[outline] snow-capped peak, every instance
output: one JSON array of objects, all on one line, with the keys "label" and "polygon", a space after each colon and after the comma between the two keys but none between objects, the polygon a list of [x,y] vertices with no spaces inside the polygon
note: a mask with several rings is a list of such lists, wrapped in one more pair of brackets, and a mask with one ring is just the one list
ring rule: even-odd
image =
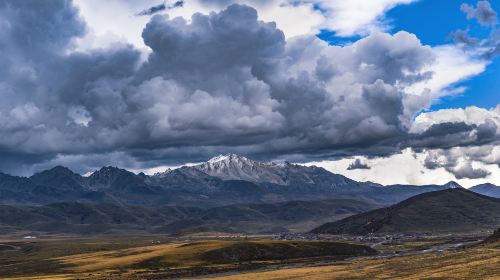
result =
[{"label": "snow-capped peak", "polygon": [[220,162],[239,161],[247,161],[248,159],[242,156],[241,156],[234,154],[227,154],[223,155],[221,154],[208,160],[207,163],[208,163],[212,164]]},{"label": "snow-capped peak", "polygon": [[444,186],[451,189],[462,188],[464,188],[461,185],[454,181],[449,181],[451,182],[446,183]]},{"label": "snow-capped peak", "polygon": [[157,177],[161,177],[159,178],[167,176],[168,174],[172,172],[172,169],[171,168],[167,168],[165,171],[161,172],[157,172],[152,176]]},{"label": "snow-capped peak", "polygon": [[279,184],[283,184],[284,183],[280,175],[276,174],[278,166],[266,163],[261,163],[236,154],[227,154],[225,155],[220,155],[213,158],[204,163],[193,167],[194,168],[207,174],[216,177],[227,180],[243,180],[257,182],[271,182]]},{"label": "snow-capped peak", "polygon": [[228,159],[228,155],[219,155],[217,156],[212,158],[207,161],[209,163],[214,163],[227,160]]}]

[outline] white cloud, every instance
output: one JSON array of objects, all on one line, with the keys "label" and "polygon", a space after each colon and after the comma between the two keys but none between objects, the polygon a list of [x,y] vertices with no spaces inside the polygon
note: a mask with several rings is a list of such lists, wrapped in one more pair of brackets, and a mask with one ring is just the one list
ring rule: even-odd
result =
[{"label": "white cloud", "polygon": [[410,130],[413,133],[421,133],[430,127],[435,124],[449,122],[463,122],[468,125],[476,125],[483,124],[489,121],[493,122],[496,126],[497,130],[497,134],[500,134],[500,104],[490,110],[473,106],[467,107],[464,109],[444,109],[436,111],[423,113],[416,117],[414,122]]},{"label": "white cloud", "polygon": [[258,8],[260,20],[269,21],[274,21],[277,23],[277,27],[283,31],[286,37],[290,37],[308,34],[314,34],[318,32],[321,25],[326,19],[319,11],[315,11],[312,4],[305,4],[296,6],[292,5],[288,5],[283,1],[278,1],[283,3],[276,5],[269,6],[268,8]]},{"label": "white cloud", "polygon": [[87,127],[90,122],[91,120],[92,122],[92,118],[89,113],[84,107],[80,106],[74,106],[76,107],[71,107],[68,112],[68,115],[72,120],[75,124],[81,125]]},{"label": "white cloud", "polygon": [[[304,1],[286,0],[271,0],[267,1],[253,0],[237,0],[219,1],[224,3],[217,5],[215,0],[213,5],[203,5],[201,0],[185,1],[183,7],[173,9],[166,12],[171,18],[182,17],[189,20],[194,13],[208,13],[212,11],[221,11],[228,3],[237,3],[250,5],[258,10],[260,19],[266,21],[274,21],[287,37],[316,34],[322,28],[333,30],[340,36],[366,35],[376,30],[383,30],[387,29],[384,19],[385,12],[398,5],[412,3],[416,0],[326,0],[308,0]],[[79,7],[81,14],[87,23],[89,28],[88,35],[78,41],[79,50],[84,50],[99,47],[106,47],[117,41],[130,43],[140,48],[146,48],[141,37],[141,31],[150,18],[149,16],[134,16],[140,11],[159,4],[157,0],[132,1],[128,0],[110,0],[106,1],[94,0],[75,0],[75,4]],[[314,8],[321,6],[321,10]]]},{"label": "white cloud", "polygon": [[320,6],[325,11],[327,19],[323,26],[326,28],[335,31],[338,36],[366,35],[376,30],[383,30],[387,29],[387,25],[384,21],[384,16],[387,11],[398,5],[416,2],[416,0],[333,0],[310,0],[310,2]]},{"label": "white cloud", "polygon": [[[89,50],[95,48],[106,48],[118,42],[132,44],[146,52],[147,48],[143,41],[141,34],[144,27],[150,19],[150,16],[135,16],[140,11],[158,4],[158,0],[131,1],[113,0],[103,1],[97,0],[75,0],[75,4],[79,7],[80,11],[88,26],[88,33],[84,38],[77,40],[78,50]],[[283,30],[287,37],[317,33],[319,25],[326,20],[321,13],[314,10],[312,4],[304,4],[297,6],[286,4],[287,1],[273,0],[263,4],[250,0],[235,1],[236,2],[251,5],[258,10],[260,19],[266,21],[275,21],[279,28]],[[212,11],[221,11],[226,6],[208,6],[200,4],[199,1],[185,1],[184,6],[162,13],[168,14],[170,18],[181,17],[189,21],[194,13],[202,13],[206,14]]]},{"label": "white cloud", "polygon": [[[480,179],[470,179],[464,178],[460,179],[456,179],[454,175],[443,168],[439,168],[431,170],[425,167],[424,162],[428,152],[416,153],[412,152],[411,149],[404,149],[402,153],[393,155],[388,157],[372,158],[360,157],[341,159],[342,160],[314,162],[308,163],[305,165],[315,165],[326,169],[334,173],[343,175],[355,180],[362,181],[370,181],[386,185],[395,184],[412,184],[416,185],[437,184],[444,184],[450,181],[456,181],[464,187],[470,187],[484,183],[492,183],[500,186],[500,169],[497,165],[478,162],[471,162],[473,168],[488,170],[491,174],[488,177]],[[367,164],[372,169],[362,169],[348,170],[348,166],[356,159],[359,159]]]},{"label": "white cloud", "polygon": [[440,45],[432,48],[436,57],[436,62],[422,71],[429,71],[433,73],[432,78],[413,85],[407,89],[407,91],[416,94],[421,94],[429,91],[434,99],[447,95],[461,93],[466,90],[466,88],[460,87],[453,87],[457,82],[463,81],[479,74],[485,71],[488,61],[474,58],[474,54],[469,53],[454,45]]},{"label": "white cloud", "polygon": [[[345,1],[300,1],[296,6],[285,0],[234,0],[239,3],[256,4],[260,20],[274,20],[289,36],[314,33],[323,25],[345,35],[373,33],[349,46],[329,46],[313,36],[302,36],[284,40],[273,24],[266,24],[269,37],[264,38],[262,23],[256,23],[254,17],[237,28],[245,36],[224,38],[235,44],[236,48],[220,48],[225,44],[204,44],[218,41],[220,33],[213,33],[201,21],[191,27],[182,20],[172,21],[156,18],[149,29],[150,46],[159,54],[151,59],[149,66],[130,87],[127,81],[135,74],[136,50],[123,48],[120,52],[98,53],[73,57],[69,68],[83,72],[55,71],[54,81],[73,81],[76,89],[58,92],[61,102],[60,110],[52,110],[53,102],[34,101],[26,106],[1,104],[8,109],[0,117],[0,128],[18,130],[13,140],[5,144],[16,149],[25,146],[28,152],[44,152],[40,143],[47,142],[49,152],[64,152],[71,149],[85,152],[95,147],[101,150],[131,145],[135,141],[140,145],[152,139],[151,145],[143,145],[149,149],[156,144],[173,145],[190,141],[207,145],[221,145],[234,141],[240,145],[262,144],[262,139],[274,141],[259,148],[284,154],[291,151],[346,147],[379,142],[406,133],[406,128],[411,127],[412,131],[423,132],[433,124],[454,121],[477,125],[492,121],[498,130],[500,107],[490,110],[471,108],[421,114],[412,125],[414,114],[428,107],[429,98],[421,93],[436,97],[453,92],[460,92],[464,88],[452,88],[455,83],[483,72],[487,63],[451,45],[432,48],[421,44],[416,36],[403,31],[392,35],[372,30],[383,29],[384,13],[396,4],[410,4],[413,0]],[[145,50],[141,34],[150,17],[134,16],[139,11],[158,4],[157,0],[137,1],[118,1],[76,0],[89,27],[88,35],[78,45],[79,49],[107,48],[118,42],[128,42]],[[375,165],[369,171],[351,170],[351,175],[387,183],[405,182],[418,184],[453,179],[453,175],[440,167],[429,171],[422,167],[423,157],[406,151],[392,157],[367,160],[368,165]],[[470,160],[458,169],[469,172],[482,168],[498,175],[495,157],[471,156],[472,151],[464,150]],[[38,79],[36,69],[46,69],[43,65],[20,67],[17,62],[12,67],[16,83],[18,74],[28,78],[19,85],[33,82],[37,86],[48,79]],[[188,18],[196,11],[207,13],[211,8],[193,0],[186,3],[185,7],[169,11],[170,18],[177,16]],[[254,13],[253,9],[236,9],[227,27],[235,26],[241,18]],[[68,117],[81,126],[69,126],[56,121]],[[82,98],[69,98],[68,93],[81,94]],[[393,174],[392,168],[401,172],[389,178],[383,174]],[[40,132],[29,138],[22,133],[32,134],[35,129]],[[324,10],[321,14],[312,4],[320,5]],[[488,124],[482,132],[490,132],[493,126]],[[259,49],[255,49],[252,44],[261,40]],[[427,71],[434,71],[432,79],[428,80]],[[71,158],[71,162],[86,161],[82,158]],[[248,22],[255,24],[252,29],[246,30]],[[88,78],[80,73],[92,73],[96,73]],[[430,173],[424,176],[414,170]],[[390,152],[394,145],[389,141]],[[409,89],[398,87],[412,85]],[[20,105],[26,99],[19,98]],[[28,48],[27,55],[34,53]]]},{"label": "white cloud", "polygon": [[[467,187],[489,182],[500,186],[500,146],[496,143],[477,146],[456,147],[446,150],[437,149],[433,150],[425,150],[416,154],[410,149],[406,149],[401,153],[386,157],[372,158],[358,157],[332,161],[313,162],[307,164],[320,166],[332,172],[344,175],[355,180],[366,181],[372,181],[383,184],[394,184],[401,183],[422,185],[427,184],[443,184],[449,181],[454,180]],[[422,133],[434,125],[449,122],[458,123],[463,122],[468,125],[489,125],[496,128],[496,135],[500,135],[500,104],[491,109],[485,109],[472,106],[464,109],[446,109],[420,114],[414,121],[410,130],[413,133]],[[349,166],[356,158],[367,164],[372,169],[364,169],[348,170]],[[435,165],[432,170],[426,167],[426,161]],[[485,177],[475,179],[465,178],[470,177]],[[485,176],[482,174],[490,174]]]},{"label": "white cloud", "polygon": [[[276,22],[278,28],[282,30],[288,38],[301,35],[316,34],[322,28],[335,31],[338,36],[366,35],[376,31],[389,29],[384,22],[385,13],[396,6],[415,2],[418,0],[351,0],[347,1],[339,0],[308,0],[304,1],[278,0],[263,1],[255,0],[235,0],[221,1],[224,5],[204,5],[201,0],[195,1],[186,1],[183,7],[170,10],[166,12],[170,18],[182,17],[189,21],[192,15],[197,12],[208,14],[211,10],[220,11],[229,3],[235,2],[249,5],[257,8],[260,20]],[[111,0],[107,1],[91,0],[74,0],[77,5],[89,28],[87,35],[77,41],[78,50],[89,50],[95,48],[105,48],[117,43],[130,43],[141,49],[144,54],[149,53],[149,48],[144,45],[141,35],[142,30],[151,17],[134,15],[139,11],[158,4],[157,0],[131,1]],[[423,70],[434,72],[432,79],[423,81],[405,89],[406,92],[418,95],[429,93],[434,100],[445,95],[464,93],[466,87],[454,87],[455,84],[484,72],[488,62],[474,58],[475,54],[467,52],[454,45],[443,45],[432,48],[436,55],[436,62]],[[321,11],[313,7],[320,7]],[[214,3],[219,1],[210,1]]]},{"label": "white cloud", "polygon": [[80,10],[80,14],[84,19],[88,27],[88,35],[78,44],[81,49],[103,48],[107,47],[116,40],[124,41],[138,46],[144,46],[142,42],[141,33],[144,26],[149,21],[149,17],[137,17],[133,15],[145,5],[155,5],[158,1],[153,0],[137,1],[131,1],[109,0],[105,1],[93,0],[73,0]]}]

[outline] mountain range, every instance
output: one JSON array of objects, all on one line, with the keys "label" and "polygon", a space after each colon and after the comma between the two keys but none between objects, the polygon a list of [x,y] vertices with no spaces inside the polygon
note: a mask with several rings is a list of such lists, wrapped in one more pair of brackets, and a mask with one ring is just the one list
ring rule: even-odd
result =
[{"label": "mountain range", "polygon": [[[233,154],[219,156],[197,165],[178,168],[153,175],[137,174],[115,167],[104,167],[87,176],[82,176],[65,167],[59,166],[37,173],[30,177],[18,177],[0,173],[0,233],[23,231],[58,233],[80,233],[147,232],[178,234],[201,231],[263,233],[290,231],[307,231],[326,223],[394,204],[419,194],[447,190],[464,190],[456,181],[441,185],[414,186],[410,185],[393,185],[385,186],[369,182],[358,182],[315,166],[305,166],[283,162],[259,162]],[[499,187],[487,183],[471,189],[480,193],[496,196]]]},{"label": "mountain range", "polygon": [[310,201],[345,198],[362,200],[380,204],[392,204],[421,193],[460,187],[455,181],[444,185],[429,185],[425,186],[399,185],[384,186],[369,182],[358,182],[341,175],[332,173],[320,167],[299,165],[286,162],[278,163],[262,163],[234,154],[230,154],[213,158],[206,162],[193,166],[186,166],[149,176],[142,173],[138,174],[114,167],[104,167],[86,177],[75,173],[65,167],[59,166],[37,173],[30,177],[18,177],[0,173],[0,204],[26,204],[39,205],[70,201],[97,203],[111,203],[141,205],[150,207],[173,206],[181,205],[206,208],[245,203],[271,203],[301,200]]},{"label": "mountain range", "polygon": [[488,196],[499,198],[500,198],[500,186],[498,186],[491,184],[487,183],[485,184],[481,184],[470,188],[469,190],[474,191],[474,192]]}]

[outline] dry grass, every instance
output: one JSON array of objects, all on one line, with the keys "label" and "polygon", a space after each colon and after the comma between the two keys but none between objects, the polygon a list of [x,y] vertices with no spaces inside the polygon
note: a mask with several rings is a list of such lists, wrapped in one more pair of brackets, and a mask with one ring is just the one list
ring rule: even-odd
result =
[{"label": "dry grass", "polygon": [[177,243],[161,245],[148,246],[136,248],[100,252],[85,254],[71,255],[54,259],[69,266],[71,271],[80,272],[96,271],[110,269],[122,269],[136,266],[141,263],[153,259],[164,266],[179,268],[198,266],[208,264],[198,257],[206,251],[228,245],[229,242],[211,241],[213,242],[204,242],[198,243],[194,246],[186,246],[182,243]]},{"label": "dry grass", "polygon": [[[30,273],[13,275],[8,278],[0,277],[1,279],[18,280],[61,280],[84,279],[163,279],[177,275],[170,273],[174,270],[185,270],[202,269],[201,273],[211,273],[224,271],[228,269],[245,269],[237,264],[225,264],[219,265],[211,263],[201,257],[204,252],[233,244],[238,241],[207,241],[195,243],[171,243],[141,246],[137,242],[131,249],[120,243],[112,246],[106,245],[104,250],[87,249],[69,250],[68,255],[56,250],[57,255],[46,260],[60,265],[53,275],[41,273]],[[251,272],[212,278],[221,280],[280,279],[432,279],[500,279],[500,244],[496,243],[455,252],[425,254],[410,256],[379,259],[362,259],[334,265],[285,269],[271,271]],[[277,241],[254,241],[268,245]],[[91,243],[73,243],[74,247]],[[53,249],[55,245],[42,247]],[[44,251],[40,251],[33,254],[39,254]],[[184,277],[189,274],[179,274]],[[42,256],[49,256],[45,252]],[[206,276],[198,279],[206,279]]]},{"label": "dry grass", "polygon": [[223,277],[213,278],[219,280],[242,280],[261,279],[265,280],[306,279],[315,279],[319,280],[328,279],[429,279],[500,279],[500,248],[493,246],[474,248],[458,252],[425,254],[410,256],[371,260],[359,260],[344,264],[315,267],[310,267],[287,269],[264,272],[248,273]]}]

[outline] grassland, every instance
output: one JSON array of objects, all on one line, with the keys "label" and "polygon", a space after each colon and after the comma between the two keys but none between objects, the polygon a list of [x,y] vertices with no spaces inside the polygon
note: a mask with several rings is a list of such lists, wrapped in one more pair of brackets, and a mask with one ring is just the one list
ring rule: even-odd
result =
[{"label": "grassland", "polygon": [[472,240],[474,236],[459,237],[446,235],[417,240],[411,239],[375,246],[378,250],[384,253],[397,251],[416,254],[403,256],[374,256],[368,247],[336,242],[316,241],[232,240],[205,240],[199,241],[175,240],[160,236],[136,237],[103,237],[88,239],[69,238],[29,241],[0,240],[0,278],[12,280],[62,280],[85,279],[98,280],[105,279],[114,280],[186,278],[205,279],[211,277],[218,280],[283,279],[480,279],[500,279],[500,242],[496,241],[443,252],[435,251],[431,253],[415,253],[434,246],[438,248],[452,244],[460,244]]},{"label": "grassland", "polygon": [[248,241],[244,240],[232,241],[211,240],[190,243],[167,240],[113,239],[99,240],[72,239],[68,240],[50,240],[31,242],[4,242],[0,250],[0,275],[8,279],[163,279],[173,277],[186,277],[231,271],[261,268],[284,262],[306,262],[320,259],[337,260],[363,255],[372,255],[376,252],[369,247],[351,244],[332,242],[284,241],[258,240]]},{"label": "grassland", "polygon": [[332,265],[295,268],[249,273],[210,278],[216,280],[243,280],[260,279],[264,280],[307,279],[315,279],[319,280],[328,279],[439,279],[500,279],[500,243],[472,247],[467,249],[451,252],[421,254],[409,256],[374,259],[360,259],[350,262]]}]

